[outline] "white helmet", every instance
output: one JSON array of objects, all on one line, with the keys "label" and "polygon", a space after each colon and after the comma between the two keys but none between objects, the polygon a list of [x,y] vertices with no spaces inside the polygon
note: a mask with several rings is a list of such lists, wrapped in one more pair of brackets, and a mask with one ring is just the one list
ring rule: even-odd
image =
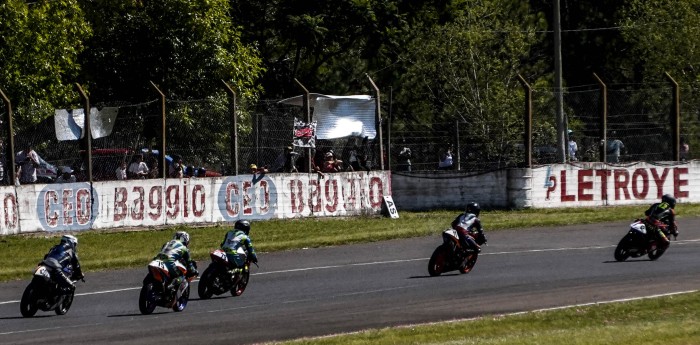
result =
[{"label": "white helmet", "polygon": [[74,250],[76,249],[78,244],[78,240],[75,236],[71,235],[63,235],[61,238],[61,243],[68,243]]},{"label": "white helmet", "polygon": [[190,241],[190,237],[188,233],[184,231],[180,231],[176,232],[173,238],[174,239],[179,241],[185,245],[186,246],[188,246]]}]

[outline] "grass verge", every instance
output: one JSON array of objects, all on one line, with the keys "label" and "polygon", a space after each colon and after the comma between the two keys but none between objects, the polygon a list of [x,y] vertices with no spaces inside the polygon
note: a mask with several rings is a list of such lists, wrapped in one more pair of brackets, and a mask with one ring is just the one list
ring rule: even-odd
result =
[{"label": "grass verge", "polygon": [[700,344],[700,322],[697,311],[700,306],[700,293],[696,292],[657,298],[645,299],[629,302],[567,308],[553,311],[532,312],[516,315],[484,317],[472,320],[371,330],[351,334],[320,338],[302,339],[274,344],[354,345],[365,344],[381,345],[387,344],[428,344],[439,345],[458,344],[501,345],[505,344],[516,345],[569,344],[582,345],[636,345],[640,344],[677,345]]},{"label": "grass verge", "polygon": [[[460,212],[456,211],[439,210],[427,212],[401,212],[399,220],[380,217],[318,218],[253,222],[251,235],[258,252],[266,252],[379,241],[391,239],[425,236],[438,233],[449,226],[450,222]],[[177,229],[188,230],[192,238],[190,246],[196,260],[207,258],[209,251],[217,247],[231,225],[193,228],[182,226],[172,228],[141,231],[89,231],[78,233],[81,263],[86,271],[126,268],[144,266]],[[644,206],[614,207],[503,211],[482,211],[481,219],[487,231],[501,231],[546,226],[594,223],[619,220],[631,220],[643,214]],[[11,263],[0,267],[0,281],[28,278],[32,270],[51,246],[57,242],[58,233],[40,233],[39,234],[0,236],[0,262]],[[684,204],[677,207],[680,216],[700,216],[700,205]]]}]

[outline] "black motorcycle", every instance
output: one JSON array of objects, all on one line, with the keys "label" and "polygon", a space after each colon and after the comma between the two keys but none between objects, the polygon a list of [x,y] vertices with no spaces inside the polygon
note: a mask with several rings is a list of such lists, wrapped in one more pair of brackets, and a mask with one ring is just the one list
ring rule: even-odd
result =
[{"label": "black motorcycle", "polygon": [[193,272],[185,271],[182,277],[174,278],[170,277],[169,271],[162,260],[153,260],[148,266],[149,272],[144,279],[142,288],[139,297],[139,309],[142,314],[147,315],[152,313],[157,306],[169,308],[177,312],[183,311],[188,304],[190,292],[190,283],[196,276],[196,263]]},{"label": "black motorcycle", "polygon": [[230,265],[226,254],[223,250],[218,249],[210,252],[211,263],[201,276],[198,287],[198,294],[201,299],[208,299],[215,295],[220,295],[228,291],[235,297],[241,295],[248,285],[250,273],[250,261],[246,257],[246,263],[243,268],[238,269],[235,274],[231,274],[229,269]]},{"label": "black motorcycle", "polygon": [[35,315],[38,310],[47,311],[53,310],[58,315],[63,315],[67,313],[72,304],[74,297],[74,289],[66,290],[62,289],[57,282],[52,279],[48,268],[44,264],[39,264],[34,273],[32,280],[25,289],[20,302],[20,310],[23,317],[31,317]]},{"label": "black motorcycle", "polygon": [[[463,274],[469,273],[473,269],[478,257],[478,252],[470,250],[464,250],[460,243],[457,231],[453,229],[448,229],[442,232],[443,243],[435,249],[429,261],[428,268],[430,276],[438,276],[443,273],[456,270]],[[477,244],[482,245],[487,241],[483,233],[475,233],[475,240]]]},{"label": "black motorcycle", "polygon": [[[632,223],[626,235],[621,239],[616,248],[614,254],[615,261],[624,261],[630,257],[636,258],[645,255],[652,261],[656,260],[663,255],[668,248],[668,245],[664,245],[657,240],[655,236],[650,236],[649,231],[655,231],[653,227],[648,224],[644,219],[637,219]],[[670,232],[664,227],[660,228],[664,233],[666,237],[670,239]]]}]

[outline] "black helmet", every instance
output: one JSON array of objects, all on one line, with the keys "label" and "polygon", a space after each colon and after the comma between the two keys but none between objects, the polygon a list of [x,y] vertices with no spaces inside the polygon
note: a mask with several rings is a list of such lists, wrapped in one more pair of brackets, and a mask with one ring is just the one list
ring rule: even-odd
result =
[{"label": "black helmet", "polygon": [[478,218],[481,209],[478,203],[474,202],[471,202],[467,204],[466,209],[466,213],[470,213],[475,214]]},{"label": "black helmet", "polygon": [[251,225],[250,227],[250,222],[246,220],[239,220],[235,223],[234,228],[234,229],[243,231],[246,235],[248,235],[250,231]]},{"label": "black helmet", "polygon": [[676,202],[676,198],[669,194],[664,194],[661,199],[661,201],[669,204],[671,208],[675,208]]},{"label": "black helmet", "polygon": [[177,240],[187,247],[188,246],[190,241],[190,237],[188,233],[184,231],[177,231],[172,239]]}]

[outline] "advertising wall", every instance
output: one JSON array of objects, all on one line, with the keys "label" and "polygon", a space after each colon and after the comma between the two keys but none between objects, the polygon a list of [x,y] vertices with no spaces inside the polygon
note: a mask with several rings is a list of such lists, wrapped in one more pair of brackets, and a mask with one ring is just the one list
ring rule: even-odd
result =
[{"label": "advertising wall", "polygon": [[327,174],[323,176],[315,174],[276,174],[231,176],[218,178],[161,179],[94,182],[92,186],[88,183],[58,184],[43,184],[0,187],[0,235],[45,231],[73,231],[108,228],[161,226],[165,225],[231,222],[241,218],[253,220],[374,214],[381,212],[383,197],[391,195],[390,172],[374,171]]}]

